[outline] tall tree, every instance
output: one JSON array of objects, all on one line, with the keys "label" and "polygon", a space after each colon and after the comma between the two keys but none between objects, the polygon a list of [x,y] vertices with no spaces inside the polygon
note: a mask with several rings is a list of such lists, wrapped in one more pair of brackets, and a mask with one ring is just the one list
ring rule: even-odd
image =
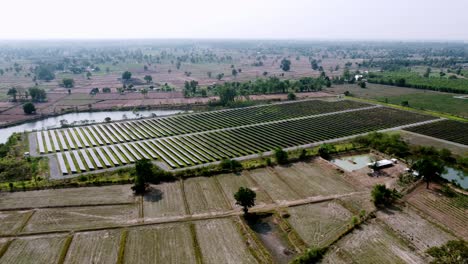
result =
[{"label": "tall tree", "polygon": [[234,194],[234,197],[236,201],[236,204],[242,206],[243,208],[244,215],[248,215],[248,210],[249,208],[254,206],[255,205],[256,193],[252,190],[248,188],[244,187],[240,187],[238,191]]},{"label": "tall tree", "polygon": [[13,102],[16,102],[17,100],[16,95],[17,97],[17,92],[18,92],[16,88],[12,87],[14,88],[10,88],[7,93],[7,95],[12,97],[13,98]]},{"label": "tall tree", "polygon": [[146,75],[145,74],[144,79],[147,83],[147,84],[151,83],[152,79],[152,76],[150,75]]},{"label": "tall tree", "polygon": [[439,178],[444,171],[445,169],[445,165],[443,161],[439,157],[433,156],[425,156],[418,160],[413,164],[412,169],[418,172],[420,177],[424,177],[424,179],[426,182],[426,188],[429,189],[429,183]]},{"label": "tall tree", "polygon": [[29,102],[23,105],[23,109],[25,114],[31,114],[36,112],[36,108],[35,108],[34,104],[33,104]]},{"label": "tall tree", "polygon": [[291,65],[291,61],[285,58],[281,61],[280,67],[282,70],[286,72],[290,70]]},{"label": "tall tree", "polygon": [[124,80],[126,82],[130,80],[132,76],[132,73],[128,71],[125,71],[122,75],[122,80]]}]

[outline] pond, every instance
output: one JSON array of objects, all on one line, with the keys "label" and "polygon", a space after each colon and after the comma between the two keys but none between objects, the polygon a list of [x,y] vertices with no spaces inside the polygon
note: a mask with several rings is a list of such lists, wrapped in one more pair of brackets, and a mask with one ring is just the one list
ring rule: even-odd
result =
[{"label": "pond", "polygon": [[442,175],[443,178],[451,182],[454,181],[462,187],[462,188],[467,189],[468,189],[468,173],[462,172],[464,171],[459,170],[449,167],[447,167],[447,171],[443,174]]},{"label": "pond", "polygon": [[61,126],[61,120],[66,120],[68,124],[78,123],[86,121],[90,123],[103,122],[106,117],[110,117],[114,121],[119,120],[132,119],[144,117],[159,116],[164,116],[186,112],[181,110],[146,110],[137,112],[129,111],[113,111],[91,112],[72,113],[51,117],[44,119],[30,122],[15,126],[0,129],[0,143],[5,143],[12,134],[16,132],[20,132],[38,130],[52,128],[57,128]]},{"label": "pond", "polygon": [[333,163],[341,168],[346,171],[350,172],[354,170],[358,170],[363,168],[367,166],[367,164],[372,162],[371,160],[371,156],[368,154],[362,154],[364,155],[359,155],[347,156],[336,159],[333,159],[332,162]]}]

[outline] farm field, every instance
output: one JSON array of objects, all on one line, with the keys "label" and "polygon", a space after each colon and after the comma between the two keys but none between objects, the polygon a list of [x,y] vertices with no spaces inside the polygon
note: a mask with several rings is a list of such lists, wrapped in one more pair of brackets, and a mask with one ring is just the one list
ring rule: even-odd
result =
[{"label": "farm field", "polygon": [[[467,196],[462,196],[455,198],[447,197],[435,190],[434,189],[430,190],[425,189],[425,185],[421,185],[406,198],[408,203],[437,221],[439,223],[447,227],[455,234],[466,240],[468,239],[468,227],[466,224],[468,221],[468,200]],[[439,188],[432,184],[432,188]]]},{"label": "farm field", "polygon": [[248,171],[248,175],[256,182],[257,182],[259,186],[266,191],[269,196],[276,202],[279,202],[291,200],[295,200],[301,197],[296,193],[288,186],[276,175],[268,169],[260,168],[262,169],[257,169]]},{"label": "farm field", "polygon": [[145,218],[155,218],[171,216],[185,215],[186,213],[182,190],[180,182],[174,182],[170,183],[165,183],[157,185],[151,185],[151,189],[143,198],[143,209]]},{"label": "farm field", "polygon": [[49,232],[54,231],[75,230],[105,227],[126,224],[138,222],[138,209],[136,205],[115,205],[111,206],[72,207],[47,209],[38,209],[32,216],[21,233]]},{"label": "farm field", "polygon": [[339,194],[353,192],[354,188],[345,181],[340,174],[330,167],[327,168],[322,166],[321,161],[316,161],[312,163],[298,162],[287,167],[279,166],[274,167],[275,174],[284,181],[297,193],[303,198],[311,197],[311,196]]},{"label": "farm field", "polygon": [[429,136],[446,140],[465,145],[468,145],[468,122],[460,122],[449,120],[443,120],[443,121],[407,128],[405,130]]},{"label": "farm field", "polygon": [[188,223],[182,223],[178,224],[167,224],[148,227],[134,228],[129,229],[125,246],[124,261],[126,263],[196,263],[196,260],[193,241]]},{"label": "farm field", "polygon": [[351,262],[367,264],[379,263],[383,264],[408,263],[428,263],[422,257],[416,254],[401,240],[387,228],[380,225],[374,221],[372,223],[362,225],[360,229],[356,229],[351,233],[337,243],[325,256],[322,263],[349,263]]},{"label": "farm field", "polygon": [[56,235],[52,236],[40,236],[14,239],[1,259],[1,263],[10,264],[24,264],[33,263],[42,264],[57,263],[63,246],[66,239],[66,235]]},{"label": "farm field", "polygon": [[225,196],[217,182],[216,178],[212,177],[198,177],[196,178],[191,178],[184,181],[184,189],[186,198],[188,205],[189,210],[191,214],[206,213],[220,211],[225,211],[231,208],[227,203]]},{"label": "farm field", "polygon": [[[373,131],[403,126],[436,119],[429,116],[388,108],[368,105],[350,101],[340,101],[332,102],[316,100],[310,100],[278,104],[184,115],[164,118],[133,121],[140,123],[121,122],[64,130],[57,133],[58,138],[54,139],[54,133],[36,133],[40,154],[52,154],[57,149],[50,150],[51,146],[60,143],[65,152],[57,154],[59,170],[64,174],[73,174],[131,164],[142,158],[162,160],[170,168],[183,168],[228,158],[240,157],[270,151],[277,147],[287,148],[365,133]],[[320,109],[326,115],[306,115],[315,111],[306,109]],[[280,115],[275,107],[286,107]],[[211,121],[205,114],[213,115],[217,121]],[[347,109],[345,112],[326,112]],[[299,114],[299,119],[291,119]],[[288,116],[289,110],[293,116]],[[52,135],[52,139],[46,138]]]},{"label": "farm field", "polygon": [[288,208],[290,216],[287,220],[305,242],[310,246],[315,246],[319,247],[328,245],[344,232],[350,226],[352,214],[338,203],[331,201],[333,202],[327,202],[312,204],[297,206]]},{"label": "farm field", "polygon": [[57,189],[24,192],[0,193],[0,209],[12,209],[31,208],[50,207],[69,206],[92,205],[114,204],[131,203],[135,203],[135,198],[129,185],[116,185],[114,186],[107,186],[106,188],[96,187],[79,188]]},{"label": "farm field", "polygon": [[64,263],[70,264],[93,263],[98,263],[109,264],[117,262],[121,232],[120,230],[106,230],[102,231],[79,233],[74,235],[66,256]]},{"label": "farm field", "polygon": [[420,254],[423,254],[429,247],[440,246],[450,240],[456,240],[456,237],[433,224],[419,215],[415,210],[408,207],[404,207],[396,210],[392,210],[378,211],[377,214],[378,219],[380,219],[395,232],[402,236],[414,246]]},{"label": "farm field", "polygon": [[228,218],[214,220],[198,221],[194,223],[198,241],[203,258],[203,262],[208,264],[229,263],[235,264],[236,263],[258,263],[248,250],[246,243],[241,236],[233,220]]},{"label": "farm field", "polygon": [[1,221],[0,230],[0,235],[10,235],[14,234],[21,230],[19,230],[32,212],[30,211],[1,211],[0,214],[0,223]]},{"label": "farm field", "polygon": [[234,198],[234,193],[238,191],[240,187],[248,187],[256,192],[256,206],[261,206],[266,204],[270,204],[273,202],[267,193],[260,187],[255,183],[252,180],[248,175],[248,172],[243,172],[240,174],[222,174],[215,177],[220,184],[226,197],[229,201],[231,207],[235,207],[236,201]]}]

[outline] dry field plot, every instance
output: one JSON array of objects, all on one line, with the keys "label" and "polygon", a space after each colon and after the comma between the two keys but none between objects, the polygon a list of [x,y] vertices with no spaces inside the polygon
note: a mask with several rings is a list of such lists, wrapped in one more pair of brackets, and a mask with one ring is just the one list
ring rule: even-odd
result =
[{"label": "dry field plot", "polygon": [[195,222],[195,226],[198,242],[200,246],[203,257],[203,262],[209,264],[230,263],[234,264],[243,263],[257,263],[254,257],[250,253],[243,238],[232,219],[224,218],[225,219],[208,220]]},{"label": "dry field plot", "polygon": [[22,238],[18,238],[13,241],[6,252],[0,260],[1,263],[8,264],[28,264],[32,263],[37,264],[43,264],[57,263],[63,246],[67,236],[61,235],[60,236],[34,237]]},{"label": "dry field plot", "polygon": [[211,177],[199,177],[195,178],[191,178],[184,181],[184,186],[185,194],[189,209],[191,214],[204,213],[208,212],[223,211],[230,209],[223,192],[222,192],[220,187],[215,178]]},{"label": "dry field plot", "polygon": [[423,258],[416,254],[389,230],[373,222],[374,223],[362,225],[360,229],[357,229],[338,242],[327,254],[324,258],[323,263],[364,263],[373,264],[377,263],[381,264],[412,263],[427,263]]},{"label": "dry field plot", "polygon": [[274,168],[276,174],[290,186],[296,193],[300,194],[303,198],[320,195],[326,195],[339,194],[352,192],[355,190],[334,170],[329,168],[325,169],[320,166],[319,162],[309,163],[299,162],[301,163],[295,163],[288,167],[278,166]]},{"label": "dry field plot", "polygon": [[103,231],[79,233],[74,235],[72,242],[68,251],[65,263],[70,264],[74,263],[78,264],[85,263],[97,263],[104,264],[109,263],[109,264],[117,262],[121,232],[117,230],[107,230]]},{"label": "dry field plot", "polygon": [[0,209],[31,208],[63,206],[95,205],[104,204],[132,203],[136,200],[129,185],[114,185],[116,186],[96,187],[60,189],[43,190],[39,191],[18,192],[8,193],[4,192],[0,193]]},{"label": "dry field plot", "polygon": [[180,182],[173,182],[171,183],[167,183],[156,185],[151,185],[151,191],[144,196],[143,204],[144,218],[155,218],[171,216],[177,216],[186,214],[182,191]]},{"label": "dry field plot", "polygon": [[73,207],[67,208],[41,209],[37,210],[26,225],[23,231],[25,233],[44,232],[64,230],[76,230],[92,228],[98,228],[126,224],[138,222],[138,209],[136,205],[116,205],[114,206]]},{"label": "dry field plot", "polygon": [[336,239],[340,234],[346,230],[350,222],[352,214],[342,206],[334,202],[327,202],[323,203],[310,204],[288,208],[290,216],[287,220],[305,242],[311,246],[323,246],[327,245]]},{"label": "dry field plot", "polygon": [[196,263],[194,247],[190,231],[189,224],[185,223],[181,224],[176,224],[158,225],[149,227],[135,228],[130,229],[128,232],[124,256],[125,256],[125,263],[145,264],[150,263]]},{"label": "dry field plot", "polygon": [[255,191],[257,195],[256,198],[256,205],[259,206],[272,203],[271,198],[267,195],[265,191],[255,184],[247,175],[248,172],[244,172],[238,175],[236,174],[223,174],[216,177],[222,188],[232,207],[236,206],[236,201],[234,198],[234,193],[238,191],[240,187],[247,187]]},{"label": "dry field plot", "polygon": [[271,172],[272,168],[262,168],[260,169],[256,169],[248,172],[250,177],[260,186],[264,189],[273,200],[280,202],[282,201],[295,200],[299,199],[300,197],[296,192],[286,185],[284,181],[281,180],[278,176]]},{"label": "dry field plot", "polygon": [[31,211],[2,211],[4,212],[0,212],[0,235],[7,235],[14,234],[22,225],[27,218],[31,213]]},{"label": "dry field plot", "polygon": [[445,196],[435,191],[425,189],[425,185],[421,185],[408,196],[407,201],[415,207],[447,227],[455,234],[467,240],[468,238],[468,204],[456,204],[456,200]]},{"label": "dry field plot", "polygon": [[406,240],[411,242],[418,250],[421,253],[425,252],[428,248],[444,244],[448,241],[457,239],[453,235],[449,234],[423,218],[410,208],[403,208],[402,211],[393,210],[389,211],[377,211],[377,217],[382,220],[393,230],[397,232],[405,238]]}]

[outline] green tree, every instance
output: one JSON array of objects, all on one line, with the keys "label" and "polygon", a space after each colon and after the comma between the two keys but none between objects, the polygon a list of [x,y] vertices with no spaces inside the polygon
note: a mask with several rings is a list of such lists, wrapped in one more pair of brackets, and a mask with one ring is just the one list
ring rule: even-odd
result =
[{"label": "green tree", "polygon": [[126,82],[130,80],[132,76],[132,73],[128,71],[125,71],[122,75],[122,80],[124,80]]},{"label": "green tree", "polygon": [[37,79],[41,80],[50,81],[54,79],[55,79],[55,75],[51,69],[49,68],[53,68],[45,65],[41,65],[37,67],[36,66],[35,74],[36,72]]},{"label": "green tree", "polygon": [[280,148],[276,148],[274,152],[276,160],[278,163],[279,164],[287,164],[288,162],[288,153]]},{"label": "green tree", "polygon": [[331,158],[331,153],[334,152],[335,149],[333,145],[327,144],[323,144],[319,146],[318,152],[319,156],[323,158],[323,159],[330,160]]},{"label": "green tree", "polygon": [[29,91],[29,95],[30,95],[33,102],[41,102],[45,100],[47,96],[47,94],[45,90],[40,88],[34,87],[30,87],[28,91]]},{"label": "green tree", "polygon": [[223,159],[220,163],[220,165],[219,165],[221,169],[222,170],[226,172],[232,171],[233,172],[237,172],[241,170],[242,169],[242,165],[239,161],[235,160],[227,159]]},{"label": "green tree", "polygon": [[70,78],[64,78],[62,81],[62,85],[66,88],[73,88],[74,86],[74,79]]},{"label": "green tree", "polygon": [[135,175],[134,186],[132,186],[133,191],[137,194],[142,194],[146,192],[148,185],[148,178],[149,180],[152,176],[153,170],[153,165],[150,160],[145,159],[141,159],[143,160],[138,160],[135,164]]},{"label": "green tree", "polygon": [[400,197],[399,193],[394,189],[393,190],[387,189],[385,185],[383,184],[379,184],[375,185],[371,193],[372,199],[375,205],[379,207],[388,206],[392,204],[396,199]]},{"label": "green tree", "polygon": [[218,92],[220,99],[220,101],[221,105],[226,106],[230,104],[235,101],[236,96],[237,98],[237,93],[235,88],[225,85],[218,87]]},{"label": "green tree", "polygon": [[426,182],[426,188],[429,189],[429,183],[439,178],[442,173],[443,173],[445,169],[445,165],[443,161],[439,157],[435,156],[423,156],[422,158],[418,160],[412,165],[412,169],[418,172],[420,177],[424,177],[424,179]]},{"label": "green tree", "polygon": [[232,75],[236,78],[238,74],[238,71],[236,69],[232,69]]},{"label": "green tree", "polygon": [[152,79],[152,76],[150,75],[146,75],[145,74],[144,79],[147,83],[147,84],[151,83]]},{"label": "green tree", "polygon": [[255,205],[256,193],[252,190],[248,188],[244,187],[240,187],[238,191],[234,194],[234,197],[236,201],[236,204],[242,206],[243,208],[244,215],[248,215],[248,210],[249,208],[254,206]]},{"label": "green tree", "polygon": [[296,94],[292,92],[289,92],[287,96],[287,99],[290,100],[296,100]]},{"label": "green tree", "polygon": [[13,102],[16,102],[17,100],[16,95],[17,97],[17,92],[18,92],[16,88],[12,87],[14,88],[10,88],[7,93],[7,95],[12,97],[13,98]]},{"label": "green tree", "polygon": [[36,112],[36,109],[33,103],[29,102],[23,105],[23,109],[25,114],[31,114]]},{"label": "green tree", "polygon": [[291,61],[285,58],[281,61],[280,67],[282,70],[286,72],[290,70],[291,65]]},{"label": "green tree", "polygon": [[91,72],[88,71],[86,74],[87,79],[90,80],[92,75]]},{"label": "green tree", "polygon": [[461,240],[452,240],[443,245],[439,247],[432,247],[427,250],[427,253],[435,259],[430,264],[464,264],[468,263],[468,242]]}]

